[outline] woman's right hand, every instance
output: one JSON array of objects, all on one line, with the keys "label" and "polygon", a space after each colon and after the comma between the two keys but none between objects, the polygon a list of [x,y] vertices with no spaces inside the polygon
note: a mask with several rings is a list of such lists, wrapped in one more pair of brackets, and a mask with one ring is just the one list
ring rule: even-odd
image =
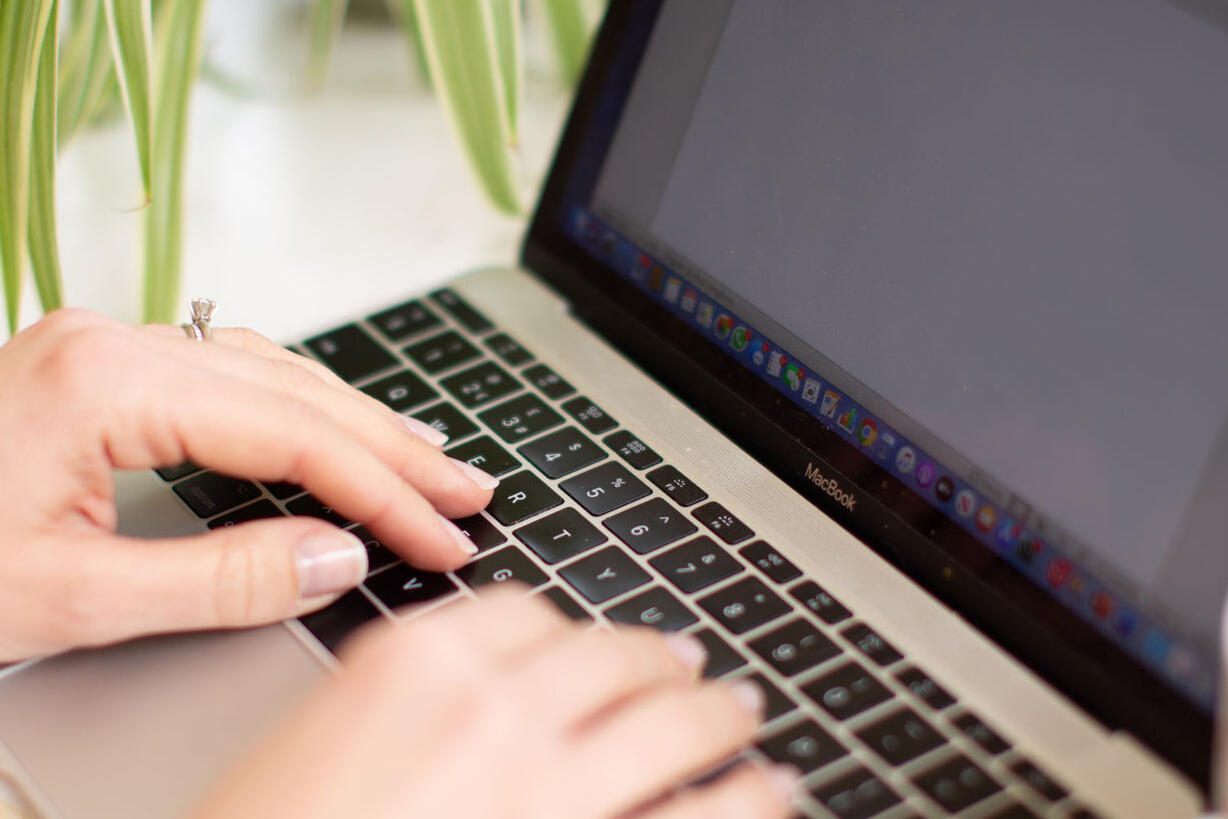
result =
[{"label": "woman's right hand", "polygon": [[611,631],[578,627],[542,601],[501,588],[476,603],[455,603],[400,628],[382,624],[359,634],[342,653],[342,671],[312,694],[230,777],[200,812],[199,817],[295,816],[299,819],[445,817],[465,819],[619,817],[642,819],[767,819],[786,816],[797,776],[791,768],[744,765],[710,784],[678,790],[679,786],[723,762],[748,744],[761,719],[762,695],[752,682],[730,685],[698,681],[704,651],[692,637],[663,637],[647,628]]}]

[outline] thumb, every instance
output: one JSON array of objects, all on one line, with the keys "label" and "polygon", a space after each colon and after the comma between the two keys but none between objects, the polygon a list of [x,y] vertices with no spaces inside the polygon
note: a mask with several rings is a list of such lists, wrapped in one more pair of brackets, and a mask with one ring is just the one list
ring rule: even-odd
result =
[{"label": "thumb", "polygon": [[253,521],[192,537],[150,540],[108,536],[100,548],[86,548],[87,561],[97,564],[90,573],[98,598],[89,607],[102,625],[110,622],[113,632],[104,642],[147,633],[260,625],[303,614],[332,602],[335,596],[357,585],[366,576],[368,561],[364,544],[355,536],[318,520],[303,518]]}]

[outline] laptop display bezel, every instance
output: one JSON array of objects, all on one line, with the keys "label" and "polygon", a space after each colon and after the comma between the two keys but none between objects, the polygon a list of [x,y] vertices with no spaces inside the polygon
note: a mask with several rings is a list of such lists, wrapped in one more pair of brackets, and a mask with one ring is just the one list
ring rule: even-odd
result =
[{"label": "laptop display bezel", "polygon": [[[612,138],[612,128],[663,0],[628,2],[613,0],[594,44],[592,55],[522,248],[522,265],[561,292],[578,316],[792,487],[1110,728],[1129,731],[1208,791],[1213,726],[1212,718],[977,541],[938,513],[874,462],[846,444],[635,287],[580,248],[563,230],[569,207],[581,201]],[[858,499],[854,513],[833,501],[806,479],[806,468],[813,463],[852,489]],[[917,530],[917,520],[924,520],[930,537]]]}]

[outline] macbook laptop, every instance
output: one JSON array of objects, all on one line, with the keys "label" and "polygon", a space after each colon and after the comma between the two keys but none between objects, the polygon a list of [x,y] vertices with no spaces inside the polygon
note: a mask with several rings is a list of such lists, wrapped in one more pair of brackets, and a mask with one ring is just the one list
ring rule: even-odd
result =
[{"label": "macbook laptop", "polygon": [[[360,588],[303,620],[239,633],[163,637],[16,666],[0,677],[0,764],[38,811],[52,817],[169,816],[185,810],[260,731],[333,667],[333,650],[360,624],[381,618],[411,619],[491,584],[517,579],[579,621],[636,623],[697,634],[709,649],[707,677],[755,679],[767,693],[768,717],[748,755],[793,764],[806,774],[800,813],[812,817],[1184,817],[1200,811],[1209,789],[1221,602],[1228,580],[1222,511],[1228,499],[1228,204],[1228,6],[1208,0],[827,1],[617,0],[612,3],[523,248],[521,268],[474,271],[444,288],[342,323],[294,345],[367,393],[448,433],[447,452],[502,478],[490,508],[461,524],[482,550],[463,570],[439,576],[414,570],[364,532],[372,572]],[[290,513],[352,525],[296,486],[259,484],[185,466],[121,476],[123,531],[166,536]]]}]

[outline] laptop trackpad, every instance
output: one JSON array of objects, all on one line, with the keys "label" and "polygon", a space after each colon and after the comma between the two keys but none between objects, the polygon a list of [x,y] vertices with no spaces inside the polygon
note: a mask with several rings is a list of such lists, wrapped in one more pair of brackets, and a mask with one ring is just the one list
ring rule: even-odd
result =
[{"label": "laptop trackpad", "polygon": [[79,652],[48,660],[0,680],[0,737],[47,798],[58,807],[65,819],[80,817],[164,817],[182,815],[205,794],[238,754],[325,673],[323,668],[284,626],[276,625],[253,631],[150,639],[99,651]]}]

